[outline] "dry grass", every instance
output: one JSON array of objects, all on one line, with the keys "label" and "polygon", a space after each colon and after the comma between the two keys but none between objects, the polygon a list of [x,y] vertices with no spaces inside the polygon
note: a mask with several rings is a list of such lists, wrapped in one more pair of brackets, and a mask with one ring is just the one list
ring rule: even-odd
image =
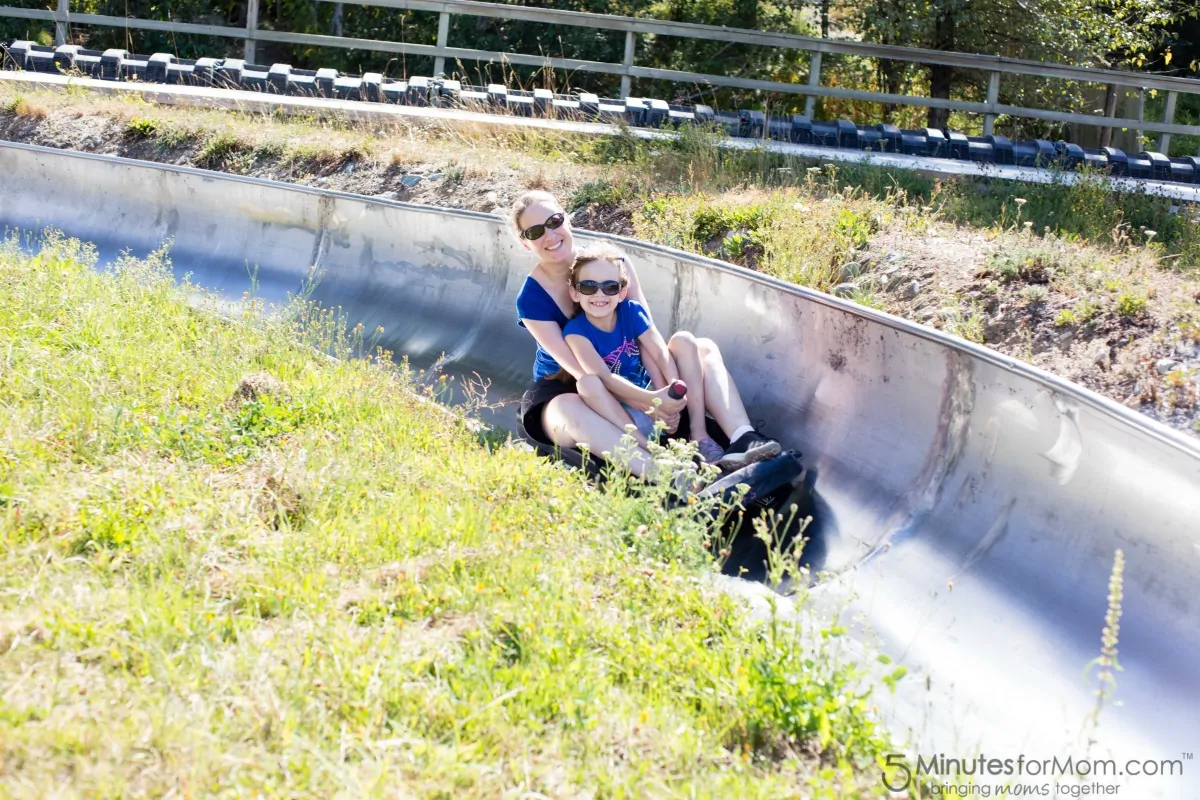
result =
[{"label": "dry grass", "polygon": [[46,105],[23,95],[18,94],[7,97],[0,106],[6,111],[18,117],[30,120],[37,121],[45,119],[49,113]]}]

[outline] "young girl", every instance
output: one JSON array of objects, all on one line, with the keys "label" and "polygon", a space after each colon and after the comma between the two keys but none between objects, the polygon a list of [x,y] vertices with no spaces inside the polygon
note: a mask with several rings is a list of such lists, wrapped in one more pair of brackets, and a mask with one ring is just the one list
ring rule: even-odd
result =
[{"label": "young girl", "polygon": [[[569,289],[571,299],[579,304],[582,313],[572,318],[563,329],[564,338],[584,371],[601,377],[607,387],[617,378],[624,378],[641,392],[628,392],[631,403],[622,403],[638,430],[634,435],[643,446],[653,433],[653,422],[644,412],[652,409],[657,395],[642,359],[650,359],[669,383],[683,378],[688,387],[687,407],[680,414],[679,431],[697,443],[702,458],[708,463],[716,463],[726,454],[707,433],[704,415],[702,368],[699,359],[680,354],[673,359],[663,338],[640,303],[628,298],[628,269],[625,257],[613,248],[598,247],[581,250],[576,256],[570,272]],[[631,422],[623,417],[608,420],[621,428]],[[688,413],[697,408],[701,413]]]}]

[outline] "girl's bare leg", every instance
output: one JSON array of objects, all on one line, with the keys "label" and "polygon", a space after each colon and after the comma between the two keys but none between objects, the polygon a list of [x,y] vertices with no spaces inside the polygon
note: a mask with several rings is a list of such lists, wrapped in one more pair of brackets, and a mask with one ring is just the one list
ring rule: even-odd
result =
[{"label": "girl's bare leg", "polygon": [[697,339],[690,332],[682,331],[674,334],[668,342],[668,349],[674,359],[680,377],[688,386],[687,401],[690,429],[689,434],[691,441],[698,442],[708,436],[705,421],[706,397],[705,372]]},{"label": "girl's bare leg", "polygon": [[564,394],[554,398],[547,404],[542,413],[543,428],[554,443],[561,447],[578,447],[585,444],[590,452],[614,460],[620,460],[635,476],[653,478],[657,470],[648,452],[639,446],[622,445],[622,439],[626,434],[596,412],[577,394]]},{"label": "girl's bare leg", "polygon": [[626,426],[632,426],[630,433],[642,448],[649,446],[646,438],[637,428],[631,416],[620,402],[604,385],[602,380],[597,375],[586,375],[576,383],[577,393],[592,410],[619,430],[626,431]]}]

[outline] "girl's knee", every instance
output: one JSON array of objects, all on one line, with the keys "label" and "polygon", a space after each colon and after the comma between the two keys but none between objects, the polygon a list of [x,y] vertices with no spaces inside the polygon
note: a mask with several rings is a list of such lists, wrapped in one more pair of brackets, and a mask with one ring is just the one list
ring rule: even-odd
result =
[{"label": "girl's knee", "polygon": [[590,374],[584,376],[577,380],[576,385],[576,391],[579,397],[586,399],[599,397],[608,390],[604,386],[602,379],[598,375]]},{"label": "girl's knee", "polygon": [[721,354],[719,348],[715,342],[709,338],[699,338],[695,340],[697,348],[702,359],[721,359]]},{"label": "girl's knee", "polygon": [[698,348],[698,340],[690,332],[684,331],[679,331],[672,335],[668,343],[668,349],[673,354],[682,352],[689,353],[696,352]]}]

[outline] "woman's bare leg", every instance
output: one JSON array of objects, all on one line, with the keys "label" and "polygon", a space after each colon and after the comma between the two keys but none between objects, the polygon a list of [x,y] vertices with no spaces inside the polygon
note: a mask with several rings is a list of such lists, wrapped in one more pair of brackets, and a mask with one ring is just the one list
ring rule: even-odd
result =
[{"label": "woman's bare leg", "polygon": [[682,331],[674,334],[668,342],[668,349],[675,361],[680,377],[688,386],[687,401],[690,429],[689,433],[691,441],[698,442],[708,436],[705,421],[706,397],[705,372],[697,340],[690,332]]},{"label": "woman's bare leg", "polygon": [[564,394],[554,398],[547,403],[542,413],[543,428],[554,443],[561,447],[578,447],[585,444],[591,453],[614,459],[619,459],[637,477],[652,477],[657,470],[648,452],[641,447],[628,443],[622,444],[622,439],[626,434],[596,412],[577,394]]},{"label": "woman's bare leg", "polygon": [[737,388],[724,363],[718,346],[710,338],[695,338],[703,366],[705,401],[706,408],[727,436],[750,423],[748,416]]},{"label": "woman's bare leg", "polygon": [[[622,404],[604,385],[598,375],[586,375],[576,383],[577,393],[592,410],[619,430],[629,432],[643,449],[649,445],[646,438],[637,428],[631,416]],[[625,427],[630,425],[632,430]]]}]

